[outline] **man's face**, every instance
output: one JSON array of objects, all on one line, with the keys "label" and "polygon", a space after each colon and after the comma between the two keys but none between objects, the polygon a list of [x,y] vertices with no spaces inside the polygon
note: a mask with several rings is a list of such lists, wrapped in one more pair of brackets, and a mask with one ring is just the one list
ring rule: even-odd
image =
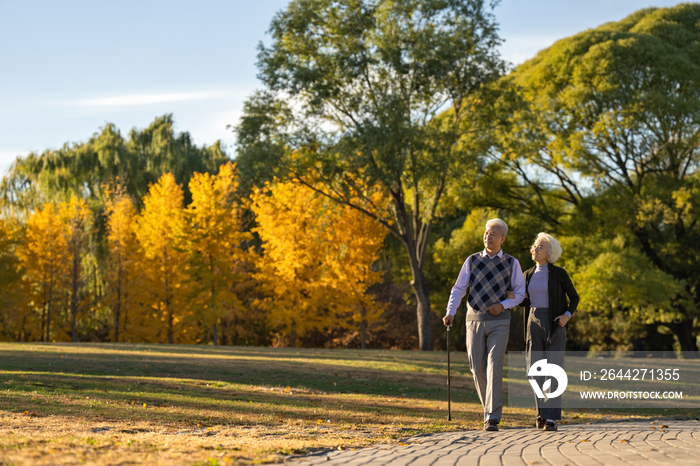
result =
[{"label": "man's face", "polygon": [[490,224],[486,229],[484,235],[484,244],[487,250],[492,251],[496,251],[500,250],[501,246],[505,240],[506,236],[502,235],[500,228],[496,227]]}]

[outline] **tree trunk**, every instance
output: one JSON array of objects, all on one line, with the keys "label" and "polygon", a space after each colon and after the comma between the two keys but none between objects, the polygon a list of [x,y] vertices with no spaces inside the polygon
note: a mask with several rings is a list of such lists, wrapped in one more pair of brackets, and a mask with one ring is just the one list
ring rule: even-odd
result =
[{"label": "tree trunk", "polygon": [[366,330],[367,324],[365,320],[366,310],[364,306],[362,306],[362,312],[361,333],[361,349],[366,349]]},{"label": "tree trunk", "polygon": [[428,292],[423,288],[424,279],[420,282],[411,281],[417,301],[417,314],[419,337],[419,346],[422,351],[428,351],[432,350],[431,334],[430,329],[430,300]]},{"label": "tree trunk", "polygon": [[49,287],[47,303],[46,310],[46,315],[45,342],[50,342],[50,332],[51,312],[51,308],[53,297],[53,288],[54,280],[52,276],[49,282]]},{"label": "tree trunk", "polygon": [[71,299],[70,303],[71,317],[71,342],[77,342],[77,330],[76,326],[78,306],[78,288],[79,290],[80,260],[79,255],[76,247],[74,247],[73,253],[74,251],[73,264],[71,278]]},{"label": "tree trunk", "polygon": [[428,351],[432,350],[431,334],[430,327],[430,299],[426,284],[424,273],[415,254],[411,247],[407,245],[407,249],[413,278],[411,281],[411,285],[415,294],[417,302],[417,316],[420,350],[424,351]]},{"label": "tree trunk", "polygon": [[238,321],[238,317],[234,317],[234,328],[233,345],[235,346],[239,346],[239,338]]},{"label": "tree trunk", "polygon": [[44,307],[43,305],[41,320],[41,328],[40,337],[41,341],[45,341],[44,339],[46,334],[45,329],[46,324],[47,320],[46,317],[48,304],[47,303]]},{"label": "tree trunk", "polygon": [[221,322],[221,331],[222,329],[221,335],[219,338],[219,344],[222,346],[226,346],[230,343],[228,343],[227,330],[229,326],[230,322],[229,322],[225,319],[223,319],[219,322]]},{"label": "tree trunk", "polygon": [[168,269],[167,252],[164,247],[163,254],[164,268],[165,278],[164,276],[165,284],[165,299],[164,301],[168,327],[167,332],[168,343],[172,345],[174,341],[173,334],[173,316],[170,307],[169,285],[168,278]]},{"label": "tree trunk", "polygon": [[[215,317],[215,321],[212,327],[212,333],[213,345],[216,346],[218,345],[217,327],[217,323],[218,319],[216,315],[214,303],[215,303],[215,295],[216,289],[213,280],[210,291],[210,312],[214,313]],[[211,258],[210,261],[211,263]]]},{"label": "tree trunk", "polygon": [[118,253],[117,268],[117,281],[116,292],[117,294],[116,299],[114,321],[114,342],[118,344],[119,338],[119,325],[120,319],[121,297],[121,271],[121,257]]},{"label": "tree trunk", "polygon": [[49,299],[47,307],[46,320],[46,331],[45,342],[50,342],[50,331],[51,311],[51,299]]},{"label": "tree trunk", "polygon": [[290,346],[291,348],[295,348],[296,346],[296,333],[295,324],[293,321],[291,325],[290,338]]},{"label": "tree trunk", "polygon": [[666,324],[676,335],[680,344],[681,349],[684,353],[684,357],[695,359],[700,358],[700,353],[697,345],[695,336],[693,334],[693,319],[689,319],[681,322],[675,322],[670,324]]},{"label": "tree trunk", "polygon": [[[124,314],[123,324],[122,329],[122,340],[124,340],[123,334],[124,335],[128,334],[127,333],[128,315],[128,308],[126,308]],[[124,293],[124,302],[126,303],[128,299],[128,293]]]}]

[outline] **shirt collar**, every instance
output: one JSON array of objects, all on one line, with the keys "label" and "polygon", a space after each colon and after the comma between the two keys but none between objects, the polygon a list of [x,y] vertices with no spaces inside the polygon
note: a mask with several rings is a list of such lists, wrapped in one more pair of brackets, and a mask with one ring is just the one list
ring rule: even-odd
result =
[{"label": "shirt collar", "polygon": [[[487,253],[486,249],[484,249],[481,254],[482,257],[487,257],[494,258]],[[501,248],[498,253],[497,253],[495,257],[503,258],[503,251]]]}]

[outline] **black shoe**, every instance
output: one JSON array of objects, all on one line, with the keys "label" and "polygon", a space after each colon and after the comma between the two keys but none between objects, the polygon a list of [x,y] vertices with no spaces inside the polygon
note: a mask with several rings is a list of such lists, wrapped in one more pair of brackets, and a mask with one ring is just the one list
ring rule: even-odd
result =
[{"label": "black shoe", "polygon": [[536,428],[539,430],[541,430],[545,428],[546,419],[543,418],[538,416],[536,420]]},{"label": "black shoe", "polygon": [[557,423],[554,421],[549,420],[551,421],[545,421],[544,430],[547,431],[557,431]]},{"label": "black shoe", "polygon": [[498,426],[500,420],[494,419],[490,419],[485,422],[484,427],[484,431],[499,431],[499,427]]}]

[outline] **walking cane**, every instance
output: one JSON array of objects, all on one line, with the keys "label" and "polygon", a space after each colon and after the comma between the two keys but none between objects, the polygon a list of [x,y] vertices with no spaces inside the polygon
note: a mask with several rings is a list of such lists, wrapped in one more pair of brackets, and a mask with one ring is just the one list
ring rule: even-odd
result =
[{"label": "walking cane", "polygon": [[451,397],[450,390],[451,386],[450,367],[450,330],[451,326],[447,326],[447,358],[448,378],[447,382],[448,390],[448,416],[447,420],[451,422]]}]

